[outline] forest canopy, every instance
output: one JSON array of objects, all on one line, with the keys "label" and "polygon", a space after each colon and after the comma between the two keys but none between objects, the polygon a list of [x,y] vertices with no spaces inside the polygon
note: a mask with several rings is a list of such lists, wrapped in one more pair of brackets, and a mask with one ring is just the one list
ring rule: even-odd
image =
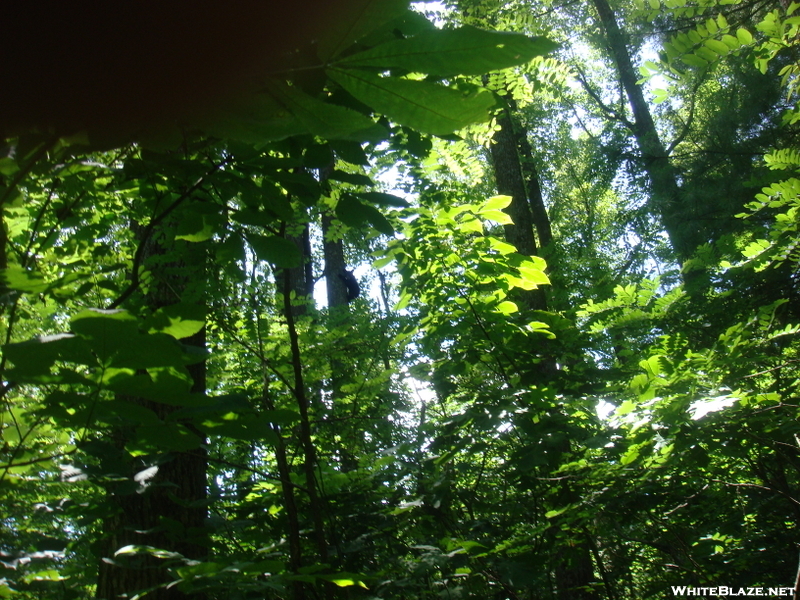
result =
[{"label": "forest canopy", "polygon": [[800,155],[797,102],[800,4],[773,0],[545,0],[451,0],[411,4],[405,0],[174,5],[146,1],[110,9],[65,3],[46,11],[18,2],[3,15],[10,53],[0,68],[5,88],[0,114],[0,599],[287,600],[467,598],[506,600],[611,600],[756,594],[800,598],[800,414]]}]

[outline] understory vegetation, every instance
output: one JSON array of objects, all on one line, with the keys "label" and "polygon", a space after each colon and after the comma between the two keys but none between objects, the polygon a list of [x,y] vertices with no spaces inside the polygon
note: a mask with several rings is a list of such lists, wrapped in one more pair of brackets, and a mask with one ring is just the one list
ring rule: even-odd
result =
[{"label": "understory vegetation", "polygon": [[[264,15],[185,5],[182,12],[106,17],[107,33],[77,6],[9,21],[30,56],[2,70],[8,100],[0,103],[0,561],[0,598],[27,600],[149,600],[354,599],[636,600],[674,597],[674,587],[797,588],[800,545],[800,161],[798,93],[800,4],[781,0],[454,0],[411,6],[400,0],[349,0],[328,11],[270,7]],[[182,32],[155,50],[121,32],[172,24]],[[205,51],[205,17],[224,33]],[[47,33],[63,19],[75,43]]]}]

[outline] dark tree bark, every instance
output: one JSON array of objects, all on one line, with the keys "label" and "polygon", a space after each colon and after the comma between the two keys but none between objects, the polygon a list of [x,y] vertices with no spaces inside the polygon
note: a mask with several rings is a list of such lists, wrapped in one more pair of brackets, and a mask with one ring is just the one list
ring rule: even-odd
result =
[{"label": "dark tree bark", "polygon": [[[332,237],[334,218],[328,214],[323,214],[321,220],[323,236],[323,249],[325,265],[325,273],[329,308],[333,311],[342,310],[341,318],[347,318],[348,293],[344,280],[340,275],[346,270],[343,240]],[[341,388],[348,381],[347,364],[333,353],[330,359],[331,376],[330,381],[330,395],[331,401],[330,418],[335,419],[341,412]],[[350,448],[344,444],[339,450],[341,468],[345,473],[356,469],[358,465],[358,460]],[[325,178],[325,169],[321,173],[321,178]]]},{"label": "dark tree bark", "polygon": [[[96,596],[100,600],[114,600],[129,596],[138,591],[155,588],[147,597],[156,600],[180,600],[189,597],[176,587],[165,587],[173,578],[166,569],[176,561],[155,558],[147,554],[125,557],[113,557],[116,551],[127,545],[142,545],[177,553],[190,560],[207,560],[209,544],[205,522],[207,511],[205,502],[207,463],[204,437],[189,424],[183,424],[202,441],[196,449],[178,452],[164,452],[131,460],[130,480],[109,489],[108,503],[114,506],[114,515],[103,524],[106,536],[103,541]],[[150,238],[142,242],[146,244],[145,257],[159,259],[170,254],[176,258],[171,262],[155,261],[150,268],[155,279],[145,303],[153,310],[178,302],[185,295],[197,300],[203,296],[205,251],[195,246],[177,252],[175,242],[168,248]],[[187,367],[192,379],[191,393],[205,394],[205,363],[201,362]],[[139,398],[126,398],[153,411],[163,421],[176,409],[169,405]],[[205,330],[185,340],[189,346],[205,347]],[[139,490],[131,486],[132,480],[146,469],[153,469],[151,477],[139,482]],[[119,430],[116,434],[120,452],[131,437],[131,432]],[[202,600],[203,594],[192,594],[192,598]]]},{"label": "dark tree bark", "polygon": [[286,238],[290,240],[297,246],[302,261],[297,267],[282,269],[279,273],[282,280],[277,282],[281,292],[289,291],[294,293],[296,300],[303,300],[294,302],[291,307],[292,312],[295,317],[307,314],[309,305],[313,305],[314,280],[313,275],[313,265],[311,252],[309,223],[307,221],[299,233],[286,234]]},{"label": "dark tree bark", "polygon": [[293,391],[300,415],[300,441],[303,453],[303,464],[310,507],[314,529],[314,534],[320,559],[324,562],[327,558],[327,545],[322,517],[324,513],[322,499],[317,488],[317,483],[315,473],[318,464],[316,450],[312,437],[309,400],[307,395],[299,344],[299,338],[292,313],[289,306],[288,288],[284,293],[285,309],[292,359],[294,389]]},{"label": "dark tree bark", "polygon": [[[506,210],[514,224],[504,226],[506,240],[516,248],[519,253],[529,256],[537,255],[538,250],[534,233],[533,217],[519,152],[519,134],[515,127],[510,110],[506,106],[497,118],[500,129],[495,133],[490,151],[498,193],[511,196],[512,200]],[[519,292],[518,296],[529,310],[547,310],[547,301],[542,289]]]},{"label": "dark tree bark", "polygon": [[593,565],[590,551],[582,543],[575,546],[561,545],[556,556],[557,563],[555,570],[557,593],[558,600],[598,600],[599,596],[595,590],[588,586],[594,582]]},{"label": "dark tree bark", "polygon": [[325,265],[324,270],[328,300],[328,306],[332,308],[346,306],[348,302],[346,286],[340,274],[344,272],[346,268],[342,239],[331,239],[331,233],[333,218],[325,213],[322,217],[323,249]]},{"label": "dark tree bark", "polygon": [[521,163],[521,167],[528,197],[532,219],[537,235],[540,249],[545,249],[552,243],[553,235],[550,219],[544,201],[540,184],[538,171],[533,156],[532,148],[526,132],[522,130],[518,133],[517,140]]}]

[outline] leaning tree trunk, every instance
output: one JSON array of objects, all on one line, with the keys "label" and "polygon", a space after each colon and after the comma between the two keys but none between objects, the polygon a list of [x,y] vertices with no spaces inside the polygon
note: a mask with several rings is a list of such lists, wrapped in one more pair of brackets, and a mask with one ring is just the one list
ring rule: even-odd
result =
[{"label": "leaning tree trunk", "polygon": [[643,166],[648,177],[651,190],[651,205],[653,212],[659,216],[670,240],[673,249],[680,259],[686,259],[690,257],[698,241],[691,233],[691,221],[682,217],[681,190],[678,181],[677,175],[659,135],[641,86],[637,84],[638,76],[632,63],[625,34],[618,24],[613,11],[607,0],[592,0],[597,13],[633,115],[632,131],[642,156]]}]

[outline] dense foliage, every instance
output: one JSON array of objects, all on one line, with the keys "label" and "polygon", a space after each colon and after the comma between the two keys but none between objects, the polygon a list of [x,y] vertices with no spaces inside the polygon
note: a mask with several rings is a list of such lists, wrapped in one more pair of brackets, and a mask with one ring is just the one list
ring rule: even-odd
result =
[{"label": "dense foliage", "polygon": [[[92,95],[100,63],[119,69],[108,82],[121,82],[136,58],[126,50],[78,68],[67,109],[12,102],[0,120],[0,336],[0,597],[26,599],[252,599],[362,598],[631,599],[673,597],[673,586],[798,587],[797,534],[800,524],[800,241],[800,148],[797,143],[800,4],[749,0],[606,1],[468,0],[410,6],[403,0],[352,0],[301,25],[269,26],[280,42],[261,60],[247,61],[231,91],[190,102],[194,87],[170,80],[171,97]],[[225,62],[255,46],[225,33]]]}]

